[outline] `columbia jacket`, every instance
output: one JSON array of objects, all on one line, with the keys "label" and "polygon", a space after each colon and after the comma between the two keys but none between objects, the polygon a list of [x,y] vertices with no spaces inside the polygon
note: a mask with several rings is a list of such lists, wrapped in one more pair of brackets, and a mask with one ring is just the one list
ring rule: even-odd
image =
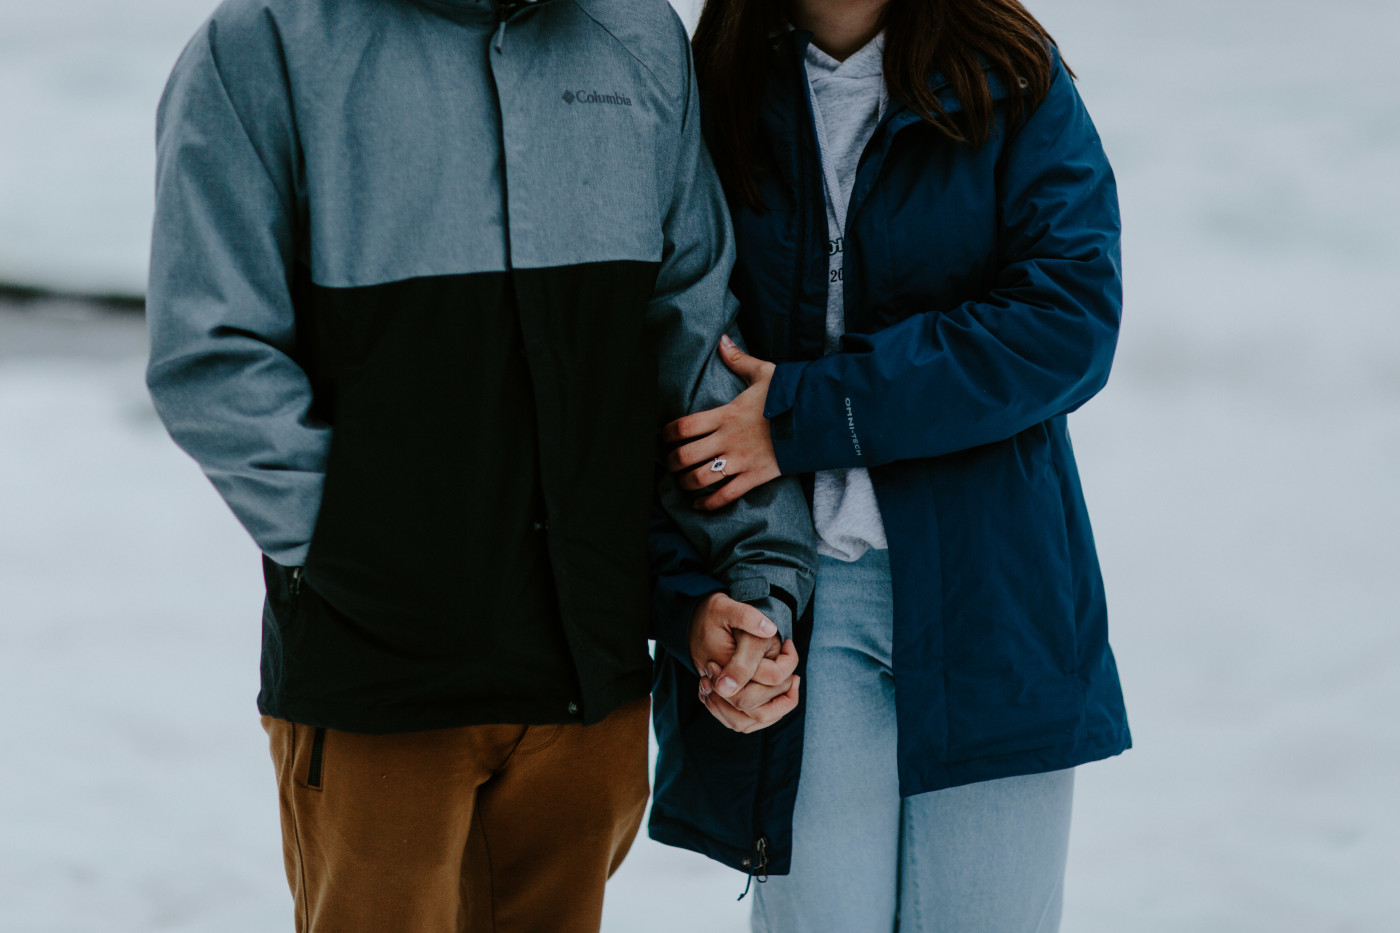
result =
[{"label": "columbia jacket", "polygon": [[[734,324],[732,235],[721,192],[703,146],[686,34],[665,0],[402,0],[228,0],[199,31],[178,61],[159,108],[156,216],[149,291],[150,391],[173,438],[197,460],[263,551],[268,595],[263,621],[261,711],[300,722],[359,732],[401,731],[488,722],[597,721],[650,688],[646,535],[656,484],[656,430],[669,418],[729,401],[743,386],[715,357],[718,338]],[[728,587],[787,629],[811,592],[812,532],[796,482],[773,485],[717,516],[699,516],[666,479],[660,501]],[[658,633],[683,655],[688,619]]]},{"label": "columbia jacket", "polygon": [[[951,141],[896,100],[863,153],[848,211],[844,284],[847,331],[838,352],[823,356],[829,249],[821,169],[802,64],[810,33],[783,36],[775,48],[763,109],[765,212],[733,206],[739,257],[732,282],[753,352],[778,364],[765,403],[779,464],[787,475],[858,466],[869,468],[887,533],[894,589],[894,649],[900,790],[906,796],[1002,777],[1061,769],[1119,753],[1131,742],[1107,626],[1105,592],[1065,418],[1108,380],[1121,313],[1120,224],[1114,179],[1096,131],[1057,54],[1048,96],[1013,125],[998,105],[997,134],[981,148]],[[660,749],[650,829],[654,838],[704,852],[741,869],[786,872],[791,850],[791,811],[800,766],[801,712],[753,736],[725,735],[704,721],[680,664],[662,659],[654,708]],[[681,614],[707,588],[702,561],[659,516],[653,538],[657,612]],[[940,75],[930,78],[949,114],[963,109]],[[724,798],[711,790],[718,774],[732,775],[741,792]],[[996,99],[1020,92],[995,72],[987,72]]]}]

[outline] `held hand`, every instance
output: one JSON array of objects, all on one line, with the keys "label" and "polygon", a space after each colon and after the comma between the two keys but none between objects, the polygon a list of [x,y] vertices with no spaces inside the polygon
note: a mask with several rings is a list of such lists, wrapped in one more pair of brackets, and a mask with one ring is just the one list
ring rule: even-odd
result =
[{"label": "held hand", "polygon": [[770,648],[749,684],[727,699],[716,693],[712,685],[720,672],[719,666],[711,663],[709,674],[701,679],[699,694],[701,701],[720,722],[736,731],[747,733],[772,725],[793,710],[798,704],[801,678],[794,674],[798,659],[794,642],[788,639],[777,654]]},{"label": "held hand", "polygon": [[692,617],[690,640],[692,660],[702,675],[699,691],[701,700],[722,723],[737,731],[752,731],[775,722],[797,705],[797,678],[792,675],[797,665],[797,653],[791,640],[780,645],[772,622],[754,607],[736,601],[722,593],[715,593],[703,600]]},{"label": "held hand", "polygon": [[683,489],[698,491],[730,478],[718,491],[695,502],[698,509],[713,510],[729,504],[753,489],[780,476],[768,421],[763,413],[775,364],[745,354],[727,335],[721,339],[720,354],[726,365],[748,383],[749,388],[725,406],[687,416],[672,422],[663,429],[663,437],[669,443],[684,443],[667,457],[667,467],[681,475],[677,481]]},{"label": "held hand", "polygon": [[714,678],[715,685],[727,697],[738,693],[754,675],[767,650],[767,643],[772,642],[775,657],[777,653],[777,626],[756,607],[735,600],[724,593],[716,592],[702,600],[692,615],[689,636],[691,658],[696,671],[704,675],[714,666],[719,668]]}]

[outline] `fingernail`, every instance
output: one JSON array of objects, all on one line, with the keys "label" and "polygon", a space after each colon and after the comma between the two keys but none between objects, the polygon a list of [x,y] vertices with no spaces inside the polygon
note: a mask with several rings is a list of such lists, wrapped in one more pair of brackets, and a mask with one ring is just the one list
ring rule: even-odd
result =
[{"label": "fingernail", "polygon": [[737,346],[726,333],[721,338],[721,345],[726,349],[733,349]]},{"label": "fingernail", "polygon": [[774,635],[777,631],[776,626],[771,620],[766,619],[759,625],[760,634],[765,637]]},{"label": "fingernail", "polygon": [[721,695],[726,697],[731,695],[738,691],[740,685],[731,677],[726,676],[720,680],[719,685]]},{"label": "fingernail", "polygon": [[712,663],[707,668],[707,674],[710,680],[713,681],[717,679],[722,671],[722,669],[717,665]]}]

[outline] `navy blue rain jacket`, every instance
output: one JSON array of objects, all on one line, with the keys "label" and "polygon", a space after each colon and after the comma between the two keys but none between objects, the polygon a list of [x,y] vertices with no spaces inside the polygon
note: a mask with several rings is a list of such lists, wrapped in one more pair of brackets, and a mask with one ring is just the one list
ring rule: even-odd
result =
[{"label": "navy blue rain jacket", "polygon": [[[844,281],[846,332],[838,352],[823,356],[829,249],[821,169],[802,63],[810,33],[794,32],[779,43],[762,114],[769,161],[760,183],[766,212],[732,204],[739,257],[731,285],[742,306],[740,325],[753,354],[778,363],[765,404],[783,474],[849,467],[869,468],[886,530],[892,567],[899,779],[904,796],[990,779],[1062,769],[1121,753],[1131,742],[1114,658],[1108,642],[1105,593],[1065,419],[1107,381],[1121,316],[1120,223],[1114,178],[1089,115],[1057,54],[1047,98],[1011,126],[998,105],[997,135],[981,148],[953,141],[894,101],[861,158],[848,212]],[[660,752],[650,832],[658,840],[700,851],[744,871],[786,872],[801,745],[801,712],[751,736],[727,733],[698,703],[688,663],[660,645],[654,706]],[[658,519],[652,537],[656,613],[673,631],[704,593],[717,590],[682,537]],[[962,106],[937,75],[933,84],[950,114]],[[994,98],[1020,92],[989,70]]]}]

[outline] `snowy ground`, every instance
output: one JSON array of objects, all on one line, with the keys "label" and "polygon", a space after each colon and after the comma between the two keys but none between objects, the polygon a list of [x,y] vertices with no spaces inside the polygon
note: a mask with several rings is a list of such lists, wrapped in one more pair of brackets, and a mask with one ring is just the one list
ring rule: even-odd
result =
[{"label": "snowy ground", "polygon": [[[1061,40],[1118,169],[1124,206],[1129,303],[1115,379],[1072,423],[1110,589],[1114,634],[1138,747],[1123,758],[1082,769],[1068,883],[1066,933],[1388,933],[1400,927],[1400,623],[1400,488],[1400,3],[1347,0],[1326,7],[1295,2],[1049,0],[1032,6]],[[270,767],[254,711],[259,593],[256,553],[193,465],[167,442],[141,389],[141,323],[69,304],[0,308],[0,747],[0,931],[7,933],[220,933],[289,929]],[[0,279],[111,291],[139,289],[148,216],[150,113],[164,73],[204,11],[185,0],[45,4],[0,1]],[[640,842],[610,891],[608,933],[734,933],[745,928],[740,877],[687,854]]]}]

